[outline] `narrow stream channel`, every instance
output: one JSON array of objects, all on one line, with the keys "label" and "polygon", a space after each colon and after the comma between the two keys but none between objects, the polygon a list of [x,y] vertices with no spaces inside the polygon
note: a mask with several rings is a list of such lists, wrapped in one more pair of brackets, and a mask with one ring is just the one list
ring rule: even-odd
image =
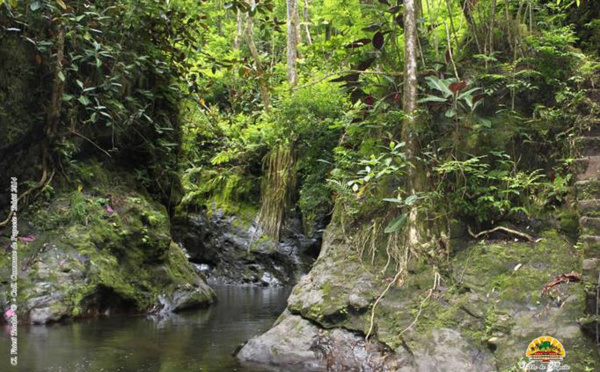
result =
[{"label": "narrow stream channel", "polygon": [[[147,317],[134,317],[116,316],[48,326],[32,326],[19,328],[19,364],[16,369],[8,364],[10,342],[6,328],[0,338],[0,371],[39,372],[195,372],[199,371],[220,372],[266,372],[266,367],[241,366],[231,354],[240,343],[267,330],[283,310],[290,290],[286,288],[257,288],[226,286],[214,287],[219,300],[217,304],[208,309],[179,314],[168,318],[154,319]],[[269,372],[284,372],[276,369],[268,369]]]}]

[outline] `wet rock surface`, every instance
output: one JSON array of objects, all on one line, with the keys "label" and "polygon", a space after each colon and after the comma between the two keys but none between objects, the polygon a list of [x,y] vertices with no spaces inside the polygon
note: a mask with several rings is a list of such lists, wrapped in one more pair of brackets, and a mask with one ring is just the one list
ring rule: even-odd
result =
[{"label": "wet rock surface", "polygon": [[[78,191],[57,195],[51,203],[32,210],[20,218],[19,227],[21,239],[18,243],[19,253],[19,319],[26,323],[43,324],[76,318],[121,313],[173,312],[209,305],[213,300],[214,294],[186,258],[182,249],[171,240],[169,217],[165,208],[144,195],[133,192],[124,193],[117,189],[110,190],[110,197],[96,191]],[[8,291],[11,265],[6,254],[0,260],[0,306],[3,310],[9,304]],[[0,246],[8,244],[7,234],[2,234]]]},{"label": "wet rock surface", "polygon": [[190,260],[201,273],[208,279],[209,283],[244,285],[273,286],[294,284],[303,272],[307,271],[313,261],[308,252],[318,252],[321,240],[317,237],[307,238],[301,232],[301,227],[297,221],[288,221],[280,242],[276,243],[261,234],[252,216],[248,217],[228,215],[219,210],[213,210],[208,218],[205,214],[196,214],[179,217],[175,220],[172,231],[175,238],[186,250]]},{"label": "wet rock surface", "polygon": [[[574,271],[579,267],[579,248],[566,238],[551,230],[540,233],[542,240],[535,244],[511,241],[489,241],[471,242],[453,256],[446,271],[442,271],[440,284],[432,291],[435,272],[430,264],[422,263],[413,267],[404,280],[393,285],[377,306],[371,327],[371,307],[390,281],[390,273],[382,274],[380,267],[368,265],[333,226],[326,232],[321,255],[310,272],[302,278],[291,294],[286,312],[271,330],[249,341],[237,355],[241,360],[280,365],[297,365],[302,363],[316,371],[390,371],[413,372],[440,371],[512,371],[524,360],[528,344],[538,336],[548,335],[560,339],[569,357],[562,362],[574,370],[599,370],[600,361],[592,341],[581,332],[577,321],[583,314],[584,286],[580,283],[560,283],[543,292],[543,288],[560,275]],[[370,341],[364,341],[370,329]]]}]

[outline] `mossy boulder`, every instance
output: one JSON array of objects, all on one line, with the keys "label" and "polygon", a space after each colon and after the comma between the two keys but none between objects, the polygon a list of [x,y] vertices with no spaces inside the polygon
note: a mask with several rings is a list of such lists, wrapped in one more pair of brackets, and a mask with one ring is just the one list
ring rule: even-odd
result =
[{"label": "mossy boulder", "polygon": [[[389,284],[390,272],[382,273],[380,267],[361,257],[352,247],[351,240],[330,226],[326,233],[322,253],[311,272],[304,277],[294,289],[288,303],[289,313],[307,320],[318,328],[357,334],[364,338],[368,333],[372,341],[394,352],[387,360],[397,360],[400,371],[467,370],[500,371],[514,371],[519,362],[523,361],[528,344],[537,337],[547,335],[558,338],[567,349],[567,357],[563,362],[575,370],[600,370],[600,361],[592,341],[583,334],[578,322],[583,316],[584,283],[562,282],[547,286],[561,275],[581,270],[581,249],[568,238],[553,230],[542,231],[538,243],[515,241],[494,241],[466,242],[461,250],[443,264],[434,265],[425,261],[411,265],[404,280],[394,283],[378,303],[371,322],[373,304]],[[285,329],[264,336],[273,338],[277,333],[286,334]],[[268,340],[275,345],[278,340]],[[330,350],[332,356],[337,350]]]},{"label": "mossy boulder", "polygon": [[[189,262],[182,249],[171,240],[170,223],[165,207],[139,192],[123,191],[121,187],[104,187],[91,189],[59,192],[51,201],[39,204],[20,219],[20,236],[30,236],[19,243],[20,274],[19,311],[21,318],[33,323],[45,323],[64,319],[120,312],[142,313],[167,308],[174,311],[209,305],[215,296]],[[3,259],[0,266],[5,272],[9,262]],[[7,298],[0,298],[0,305],[6,305]]]}]

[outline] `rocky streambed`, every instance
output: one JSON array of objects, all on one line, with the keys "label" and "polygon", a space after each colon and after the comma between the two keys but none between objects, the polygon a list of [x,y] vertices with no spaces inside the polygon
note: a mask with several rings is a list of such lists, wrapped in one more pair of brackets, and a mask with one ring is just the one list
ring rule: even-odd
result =
[{"label": "rocky streambed", "polygon": [[[513,241],[470,241],[435,273],[425,260],[410,267],[405,281],[393,284],[372,313],[373,306],[392,278],[359,254],[339,226],[331,225],[325,235],[323,249],[312,270],[300,280],[293,290],[286,310],[269,331],[248,341],[237,356],[242,360],[277,365],[308,371],[381,371],[419,372],[444,371],[519,371],[519,363],[527,360],[525,353],[530,342],[539,336],[550,335],[560,340],[568,353],[562,365],[568,365],[572,371],[600,370],[600,362],[594,342],[582,332],[577,320],[583,316],[584,284],[564,281],[547,286],[563,274],[580,269],[580,248],[556,231],[548,229],[539,233],[541,240],[536,243]],[[364,340],[370,329],[370,339]]]}]

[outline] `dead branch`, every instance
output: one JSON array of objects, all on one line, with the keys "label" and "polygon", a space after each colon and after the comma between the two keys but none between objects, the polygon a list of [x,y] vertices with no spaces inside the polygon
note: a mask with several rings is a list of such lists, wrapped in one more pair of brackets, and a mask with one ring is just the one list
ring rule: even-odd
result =
[{"label": "dead branch", "polygon": [[502,226],[498,226],[489,230],[485,230],[475,234],[471,229],[469,225],[467,228],[469,234],[475,239],[477,239],[482,236],[498,231],[503,231],[517,236],[525,239],[530,242],[536,243],[540,241],[540,239],[536,239],[529,235],[525,233],[515,230]]},{"label": "dead branch", "polygon": [[70,133],[79,137],[89,142],[90,143],[99,150],[103,152],[105,154],[110,158],[111,156],[107,151],[102,148],[97,144],[87,137],[80,133],[74,130],[70,130]]}]

